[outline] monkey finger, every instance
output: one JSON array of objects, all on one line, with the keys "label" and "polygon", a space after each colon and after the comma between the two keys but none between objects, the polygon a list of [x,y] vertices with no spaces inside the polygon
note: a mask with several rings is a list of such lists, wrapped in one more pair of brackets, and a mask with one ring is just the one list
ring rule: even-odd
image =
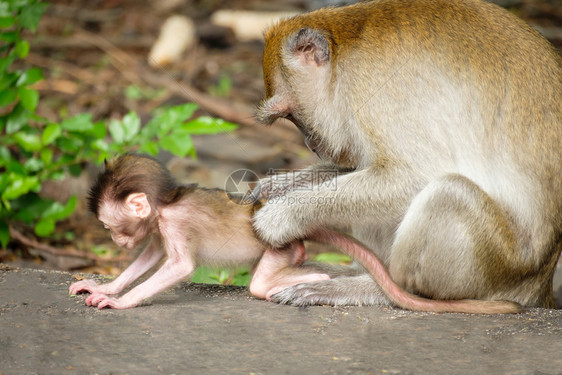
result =
[{"label": "monkey finger", "polygon": [[104,301],[100,302],[97,306],[97,307],[100,311],[101,310],[106,307],[110,307],[109,308],[112,306],[109,306],[109,302],[107,301]]},{"label": "monkey finger", "polygon": [[92,299],[96,296],[94,295],[90,295],[90,296],[86,298],[85,303],[88,306],[95,306],[94,300]]},{"label": "monkey finger", "polygon": [[79,292],[87,292],[92,293],[98,288],[98,284],[93,280],[90,279],[86,280],[82,280],[77,282],[70,285],[69,289],[69,293],[72,294],[76,294]]},{"label": "monkey finger", "polygon": [[257,185],[252,192],[253,196],[259,199],[265,199],[277,197],[284,195],[294,189],[293,183],[292,179],[288,178],[278,179],[269,177],[260,180]]},{"label": "monkey finger", "polygon": [[131,307],[132,307],[123,302],[119,299],[114,298],[106,296],[106,299],[105,299],[98,304],[98,309],[108,308],[117,309],[125,309]]},{"label": "monkey finger", "polygon": [[117,301],[111,298],[106,296],[106,298],[98,303],[97,308],[101,310],[107,307],[108,308],[118,308],[118,306]]},{"label": "monkey finger", "polygon": [[108,298],[105,294],[97,293],[93,292],[86,300],[86,305],[91,306],[98,306],[98,305],[104,298]]}]

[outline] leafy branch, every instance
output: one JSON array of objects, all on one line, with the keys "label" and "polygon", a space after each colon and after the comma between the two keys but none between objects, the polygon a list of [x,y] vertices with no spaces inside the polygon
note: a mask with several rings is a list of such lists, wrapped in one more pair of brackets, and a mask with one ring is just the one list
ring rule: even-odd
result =
[{"label": "leafy branch", "polygon": [[137,113],[131,111],[121,119],[101,120],[95,121],[89,113],[82,113],[58,122],[53,122],[35,113],[41,96],[32,86],[44,78],[40,68],[14,69],[15,62],[25,59],[30,49],[29,43],[21,37],[24,30],[35,31],[47,4],[34,0],[0,0],[0,102],[0,246],[6,247],[10,239],[10,224],[20,222],[34,227],[35,233],[40,236],[48,236],[54,232],[56,222],[71,216],[78,201],[74,195],[64,204],[38,196],[42,185],[46,180],[60,180],[69,175],[78,176],[89,162],[99,163],[117,153],[137,151],[155,155],[162,149],[182,157],[188,156],[197,157],[191,136],[199,134],[212,134],[235,130],[236,125],[222,120],[205,116],[194,117],[198,105],[191,103],[156,110],[151,120],[143,126]]}]

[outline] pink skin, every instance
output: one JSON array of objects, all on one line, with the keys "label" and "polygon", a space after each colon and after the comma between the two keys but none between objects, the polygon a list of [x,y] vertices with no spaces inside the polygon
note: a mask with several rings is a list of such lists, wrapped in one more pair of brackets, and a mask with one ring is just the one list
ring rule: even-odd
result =
[{"label": "pink skin", "polygon": [[[194,270],[195,266],[190,257],[184,255],[188,247],[187,239],[183,235],[182,225],[170,226],[158,236],[151,234],[150,243],[140,256],[117,278],[111,283],[99,285],[92,280],[83,280],[72,284],[69,289],[70,294],[75,294],[79,292],[90,292],[91,294],[86,300],[86,306],[96,306],[100,309],[107,307],[118,309],[124,309],[136,306],[144,300],[172,286],[186,277]],[[127,199],[124,209],[107,204],[101,207],[99,218],[109,230],[116,227],[122,222],[134,223],[150,215],[151,210],[144,194],[132,194]],[[109,295],[117,294],[155,265],[164,256],[163,247],[168,256],[162,267],[147,280],[119,298],[114,298]],[[112,231],[112,237],[114,241],[129,248],[133,248],[144,242],[143,238],[128,237]]]},{"label": "pink skin", "polygon": [[149,245],[133,263],[118,277],[110,283],[99,285],[92,279],[82,280],[72,284],[69,289],[69,293],[74,295],[80,292],[87,292],[92,294],[85,300],[86,306],[96,306],[99,308],[109,307],[117,309],[122,309],[132,307],[130,303],[128,304],[124,301],[109,296],[111,295],[118,294],[139,277],[145,273],[155,265],[164,255],[160,249],[160,245],[158,239],[153,239]]},{"label": "pink skin", "polygon": [[[199,217],[197,213],[186,219],[186,208],[179,205],[162,212],[152,213],[155,218],[153,233],[147,234],[135,232],[130,236],[123,234],[129,232],[131,228],[136,228],[138,223],[151,215],[151,209],[145,195],[141,193],[130,194],[124,204],[106,203],[100,207],[99,220],[111,231],[113,241],[119,245],[130,249],[149,244],[136,260],[119,276],[108,284],[99,285],[93,280],[82,280],[72,284],[69,288],[70,295],[85,291],[92,294],[86,298],[85,305],[100,308],[124,309],[136,306],[144,300],[172,286],[186,278],[192,273],[196,266],[193,260],[198,258],[196,251],[205,251],[195,247],[186,236],[186,227],[194,217]],[[226,237],[218,243],[224,243],[224,254],[229,254],[230,259],[221,259],[227,263],[239,263],[243,260],[251,262],[261,259],[256,267],[249,289],[256,297],[269,299],[270,296],[287,287],[306,282],[329,279],[328,275],[313,273],[307,273],[306,269],[297,269],[306,259],[304,244],[299,241],[284,249],[265,249],[257,244],[255,238],[233,237],[237,234],[219,233],[210,230],[209,233],[200,233],[201,238]],[[167,254],[166,262],[151,277],[120,297],[115,296],[153,267],[162,259]],[[240,253],[239,248],[248,250]],[[217,250],[214,248],[210,249],[213,253]]]},{"label": "pink skin", "polygon": [[319,273],[307,273],[306,270],[300,270],[297,268],[307,259],[304,245],[301,241],[297,241],[287,247],[282,249],[275,249],[271,248],[267,249],[254,270],[252,279],[249,288],[250,292],[256,297],[270,300],[271,296],[288,287],[302,283],[326,280],[330,278],[328,275]]}]

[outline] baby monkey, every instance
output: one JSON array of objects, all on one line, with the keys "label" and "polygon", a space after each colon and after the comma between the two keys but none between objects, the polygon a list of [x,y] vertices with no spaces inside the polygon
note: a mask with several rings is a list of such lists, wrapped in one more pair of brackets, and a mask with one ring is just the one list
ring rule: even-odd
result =
[{"label": "baby monkey", "polygon": [[[105,171],[100,174],[89,192],[88,207],[111,233],[112,240],[119,246],[129,250],[143,247],[142,253],[123,273],[110,283],[99,285],[93,280],[83,280],[72,284],[69,289],[70,294],[81,292],[92,293],[86,300],[86,305],[122,309],[133,307],[190,276],[198,265],[223,266],[254,265],[254,275],[250,287],[251,293],[261,298],[269,298],[269,290],[277,291],[299,283],[329,279],[329,275],[312,272],[308,268],[297,269],[306,258],[304,246],[299,240],[285,249],[269,249],[255,237],[252,227],[252,216],[259,203],[242,205],[231,200],[226,192],[218,189],[206,189],[191,185],[181,186],[177,184],[167,169],[157,161],[148,156],[127,154],[105,163]],[[149,278],[119,298],[113,297],[157,264],[165,254],[167,258],[162,266]],[[260,267],[255,266],[261,258]]]},{"label": "baby monkey", "polygon": [[[91,188],[88,199],[88,207],[111,233],[112,239],[118,246],[128,249],[144,248],[141,254],[123,273],[110,283],[99,285],[93,280],[84,280],[71,284],[69,293],[90,292],[85,305],[121,309],[133,307],[190,276],[198,265],[226,266],[253,265],[253,274],[249,289],[254,296],[267,299],[286,288],[303,283],[327,280],[336,275],[342,275],[341,270],[315,264],[302,263],[306,260],[305,247],[300,239],[280,249],[271,248],[256,238],[252,225],[253,212],[261,207],[260,202],[244,205],[236,203],[224,190],[199,188],[195,185],[178,185],[165,167],[153,158],[142,155],[126,154],[106,163],[105,168]],[[514,313],[519,311],[519,305],[511,302],[466,300],[450,301],[431,300],[408,293],[393,281],[380,259],[364,246],[352,238],[322,227],[306,236],[309,240],[336,245],[360,262],[369,272],[384,293],[394,305],[410,310],[444,312],[493,313]],[[152,276],[119,298],[113,297],[157,264],[165,254],[167,258],[163,264]]]}]

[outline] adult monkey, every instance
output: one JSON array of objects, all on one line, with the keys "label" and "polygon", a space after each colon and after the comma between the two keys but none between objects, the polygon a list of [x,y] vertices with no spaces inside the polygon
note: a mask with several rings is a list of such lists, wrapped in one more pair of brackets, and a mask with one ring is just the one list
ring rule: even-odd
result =
[{"label": "adult monkey", "polygon": [[[254,227],[261,238],[276,247],[304,237],[313,238],[320,227],[350,225],[354,236],[372,249],[386,264],[393,279],[412,293],[436,299],[510,300],[526,306],[555,307],[552,289],[553,273],[562,248],[562,59],[552,46],[531,27],[497,6],[478,0],[381,0],[337,8],[329,8],[285,20],[267,31],[263,63],[266,97],[257,114],[266,125],[281,117],[289,119],[301,130],[309,147],[325,162],[309,169],[337,168],[341,174],[328,184],[319,184],[309,191],[291,190],[291,183],[279,187],[274,178],[261,181],[262,197],[286,194],[285,200],[271,200],[254,217]],[[297,285],[275,294],[272,299],[289,304],[384,304],[389,302],[368,274]],[[315,205],[319,197],[333,204]],[[288,205],[287,201],[311,203]]]}]

